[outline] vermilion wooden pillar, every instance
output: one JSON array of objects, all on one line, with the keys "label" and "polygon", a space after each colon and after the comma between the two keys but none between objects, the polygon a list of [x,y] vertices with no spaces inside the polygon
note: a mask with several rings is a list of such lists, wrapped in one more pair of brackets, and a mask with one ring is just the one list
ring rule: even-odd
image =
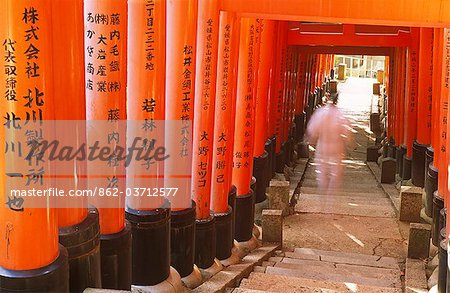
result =
[{"label": "vermilion wooden pillar", "polygon": [[431,121],[432,99],[432,84],[433,64],[432,60],[433,50],[433,28],[421,28],[420,31],[419,60],[418,73],[418,89],[417,112],[417,139],[413,142],[412,165],[412,183],[417,186],[424,187],[425,175],[425,170],[426,150],[431,142]]},{"label": "vermilion wooden pillar", "polygon": [[408,49],[407,54],[407,66],[408,70],[407,75],[407,105],[406,110],[407,124],[405,141],[407,149],[407,152],[403,160],[403,179],[407,180],[411,179],[412,159],[413,143],[417,135],[417,113],[418,91],[418,73],[419,51],[419,32],[417,28],[412,28],[412,40],[411,45]]},{"label": "vermilion wooden pillar", "polygon": [[262,28],[261,35],[259,65],[257,74],[258,76],[255,115],[255,131],[254,150],[253,154],[254,158],[253,174],[257,181],[256,186],[255,203],[263,202],[266,198],[266,188],[270,179],[272,174],[270,162],[271,158],[271,154],[266,150],[266,145],[268,138],[268,117],[269,95],[269,90],[271,70],[271,66],[273,62],[274,44],[273,40],[274,34],[274,21],[268,20],[262,20]]},{"label": "vermilion wooden pillar", "polygon": [[248,18],[242,18],[241,21],[239,50],[236,105],[236,126],[234,140],[234,152],[232,182],[237,187],[236,208],[236,220],[235,233],[234,239],[240,242],[244,242],[249,241],[252,237],[254,214],[254,193],[250,188],[251,177],[252,178],[254,126],[254,105],[253,84],[254,80],[253,75],[255,38],[257,26],[256,20]]},{"label": "vermilion wooden pillar", "polygon": [[432,111],[432,136],[431,138],[432,142],[432,146],[434,154],[433,165],[437,171],[438,163],[440,136],[439,128],[440,122],[440,104],[441,90],[442,70],[438,69],[442,67],[442,45],[443,33],[442,29],[434,29],[434,40],[433,45],[434,49],[433,60],[433,79],[432,86],[433,84],[432,92],[433,96]]},{"label": "vermilion wooden pillar", "polygon": [[444,202],[448,195],[448,188],[447,184],[448,176],[448,163],[447,138],[449,93],[450,85],[447,77],[450,72],[446,62],[448,62],[448,57],[450,53],[450,47],[447,43],[447,39],[449,35],[447,30],[443,30],[439,35],[440,44],[434,51],[442,57],[442,63],[438,66],[436,71],[441,71],[441,86],[439,98],[439,148],[434,152],[437,153],[438,182],[437,190],[433,195],[433,202],[432,215],[433,219],[432,232],[433,245],[439,246],[440,224],[439,226],[440,216],[440,210],[445,207]]},{"label": "vermilion wooden pillar", "polygon": [[[127,83],[126,63],[127,53],[127,4],[123,1],[104,1],[100,3],[93,0],[84,1],[85,41],[85,62],[86,96],[88,128],[87,138],[89,144],[93,144],[97,141],[113,150],[117,147],[125,148],[126,93]],[[92,204],[99,209],[102,268],[102,285],[109,288],[118,288],[116,284],[120,284],[127,288],[131,287],[129,276],[131,272],[130,261],[131,254],[130,239],[131,235],[129,227],[125,223],[125,193],[126,188],[125,173],[125,162],[112,153],[108,158],[107,162],[88,161],[88,189],[105,188],[104,191],[117,192],[118,196],[114,197],[99,197],[93,199]],[[118,274],[113,272],[120,272],[124,274],[123,284]],[[110,262],[112,258],[121,259],[114,263]]]},{"label": "vermilion wooden pillar", "polygon": [[392,67],[390,70],[391,73],[390,78],[391,79],[390,94],[394,100],[396,105],[395,109],[395,113],[392,115],[394,123],[393,136],[397,146],[397,153],[401,143],[400,140],[400,136],[399,132],[400,128],[400,119],[401,117],[399,112],[401,108],[401,103],[400,98],[397,91],[398,85],[399,68],[398,64],[399,60],[399,49],[395,47],[394,55],[390,62]]},{"label": "vermilion wooden pillar", "polygon": [[284,156],[283,160],[285,165],[289,165],[291,151],[289,137],[289,108],[291,93],[291,87],[292,81],[291,77],[292,63],[292,46],[287,46],[285,52],[285,62],[284,69],[283,92],[283,96],[282,119],[282,130],[281,134],[283,153],[284,151]]},{"label": "vermilion wooden pillar", "polygon": [[399,174],[403,179],[403,163],[406,153],[406,145],[405,141],[406,131],[407,122],[406,121],[407,117],[405,113],[407,105],[406,102],[406,48],[398,48],[397,51],[397,55],[396,68],[397,66],[396,85],[395,89],[396,95],[396,99],[398,100],[397,121],[398,123],[397,138],[396,142],[398,146],[396,157],[397,163],[397,169]]},{"label": "vermilion wooden pillar", "polygon": [[211,208],[216,218],[216,257],[223,262],[231,256],[234,239],[234,216],[236,192],[236,188],[232,188],[232,171],[234,138],[236,97],[235,92],[237,59],[238,55],[239,29],[239,20],[234,13],[220,12],[220,19],[216,90],[214,134],[211,193]]},{"label": "vermilion wooden pillar", "polygon": [[0,242],[0,292],[26,291],[43,292],[47,291],[69,292],[69,281],[67,251],[62,247],[58,247],[58,236],[57,213],[51,206],[52,201],[46,198],[21,197],[11,193],[11,189],[22,189],[27,191],[34,189],[44,190],[53,186],[50,160],[25,159],[32,150],[28,142],[43,139],[52,139],[53,135],[43,124],[44,120],[51,123],[54,118],[54,103],[56,98],[54,94],[52,52],[51,1],[19,1],[1,0],[0,29],[2,64],[0,87],[2,95],[1,105],[4,112],[4,122],[0,130],[0,136],[5,145],[4,154],[0,160],[0,181],[4,194],[3,205],[0,209],[0,232],[2,236]]},{"label": "vermilion wooden pillar", "polygon": [[[152,1],[128,1],[128,24],[127,89],[128,93],[127,102],[127,148],[132,147],[135,142],[147,152],[153,147],[164,146],[165,89],[166,15],[166,0],[154,0]],[[132,243],[132,284],[136,286],[155,286],[168,278],[170,270],[170,215],[169,202],[162,196],[127,196],[126,201],[126,218],[131,223]],[[143,190],[139,188],[151,187],[151,192],[164,188],[163,176],[164,162],[149,158],[139,161],[132,161],[126,171],[126,181],[128,190]]]},{"label": "vermilion wooden pillar", "polygon": [[442,49],[443,31],[442,29],[434,29],[433,48],[433,64],[432,87],[432,115],[431,144],[426,153],[426,161],[428,165],[426,165],[425,190],[426,195],[425,206],[425,211],[428,217],[433,217],[433,195],[438,187],[438,173],[440,149],[440,139],[441,135],[440,130],[440,118],[442,75],[442,63],[443,53]]},{"label": "vermilion wooden pillar", "polygon": [[441,95],[440,110],[440,123],[439,127],[440,131],[440,148],[438,166],[439,173],[438,184],[438,195],[442,197],[447,205],[448,189],[448,142],[447,138],[448,130],[448,117],[450,90],[450,82],[448,79],[450,72],[450,67],[445,63],[449,61],[450,51],[450,44],[448,40],[450,36],[450,32],[447,28],[443,30],[442,49],[443,54],[442,63],[442,79],[440,97]]},{"label": "vermilion wooden pillar", "polygon": [[167,1],[166,21],[167,25],[166,38],[166,68],[165,119],[171,121],[181,121],[181,130],[173,125],[174,129],[166,129],[165,140],[166,145],[172,145],[178,147],[178,157],[166,161],[164,167],[164,183],[167,188],[178,188],[177,196],[171,199],[171,264],[178,272],[182,278],[189,276],[194,271],[195,231],[195,205],[191,199],[191,177],[184,174],[191,174],[192,168],[192,125],[194,104],[196,50],[197,14],[197,0],[189,0],[185,1]]},{"label": "vermilion wooden pillar", "polygon": [[[390,108],[388,111],[388,119],[387,138],[394,141],[396,146],[398,142],[396,139],[396,129],[397,125],[396,120],[396,114],[398,107],[398,101],[392,91],[390,87],[387,86],[385,81],[385,91],[388,96],[388,105]],[[388,79],[394,79],[391,69],[388,67],[393,66],[394,66],[394,64],[386,55],[385,66],[385,72],[390,72],[386,75],[388,75]]]},{"label": "vermilion wooden pillar", "polygon": [[[53,71],[55,103],[55,119],[60,121],[55,123],[55,130],[61,145],[70,146],[79,149],[86,141],[86,130],[85,126],[86,114],[85,76],[84,59],[85,50],[84,41],[84,31],[83,0],[66,2],[58,0],[52,2],[52,16],[53,48],[57,48],[53,55]],[[99,217],[97,209],[90,209],[88,214],[87,202],[88,198],[83,196],[64,199],[58,207],[59,242],[68,249],[70,270],[70,291],[81,291],[89,287],[97,287],[101,285],[101,273],[99,247]],[[86,171],[86,160],[68,161],[62,161],[56,160],[54,164],[59,176],[54,181],[55,186],[67,192],[71,190],[82,191],[87,189]],[[86,242],[96,243],[94,245],[85,245]],[[65,10],[69,13],[60,13]],[[130,288],[129,282],[126,288]],[[68,76],[67,72],[72,72]],[[72,131],[67,131],[68,127]]]},{"label": "vermilion wooden pillar", "polygon": [[276,116],[275,124],[276,138],[276,171],[283,174],[284,168],[284,159],[285,155],[284,151],[283,130],[283,104],[284,86],[284,82],[286,63],[286,53],[287,27],[288,27],[286,22],[280,22],[278,27],[277,38],[277,47],[276,56],[277,60],[276,64],[275,73],[277,80],[275,87],[276,97],[277,97]]},{"label": "vermilion wooden pillar", "polygon": [[196,203],[196,232],[195,255],[195,262],[198,267],[202,269],[207,269],[215,264],[214,260],[216,255],[216,242],[215,217],[210,212],[212,169],[214,132],[214,118],[216,91],[217,59],[218,43],[219,19],[218,0],[199,0],[198,7],[197,34],[196,71],[194,108],[193,154],[192,167],[192,196]]},{"label": "vermilion wooden pillar", "polygon": [[[450,158],[448,149],[450,145],[450,142],[447,138],[449,128],[448,121],[449,116],[450,88],[450,82],[448,78],[450,74],[450,68],[449,64],[450,60],[450,30],[446,29],[443,29],[442,36],[442,76],[440,119],[440,127],[441,139],[440,137],[441,146],[439,158],[438,190],[433,197],[433,226],[432,228],[433,244],[436,244],[440,248],[440,252],[443,252],[448,245],[449,225],[450,221],[446,220],[444,233],[445,231],[444,240],[440,238],[442,226],[440,223],[446,215],[441,213],[443,208],[448,208],[449,194],[449,165],[448,163]],[[446,291],[448,288],[442,288],[442,281],[446,281],[448,275],[439,274],[439,291]],[[445,266],[445,259],[441,258],[440,266]],[[448,262],[447,264],[447,271],[448,269]],[[442,205],[442,199],[444,202]]]},{"label": "vermilion wooden pillar", "polygon": [[278,33],[280,22],[278,21],[274,21],[273,36],[272,34],[273,42],[273,54],[271,66],[269,95],[268,118],[268,133],[270,141],[271,168],[271,176],[272,178],[275,174],[277,162],[276,163],[277,149],[277,139],[278,107],[278,81],[277,68],[279,60],[280,54],[279,56],[278,39]]}]

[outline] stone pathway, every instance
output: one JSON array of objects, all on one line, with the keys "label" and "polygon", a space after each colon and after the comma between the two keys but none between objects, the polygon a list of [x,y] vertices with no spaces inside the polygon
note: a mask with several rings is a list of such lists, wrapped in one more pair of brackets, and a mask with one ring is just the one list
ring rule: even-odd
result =
[{"label": "stone pathway", "polygon": [[256,292],[260,291],[271,292],[402,292],[407,244],[402,226],[397,219],[394,207],[389,197],[383,190],[364,161],[366,156],[365,152],[370,136],[368,120],[372,97],[371,93],[373,80],[350,79],[340,86],[341,93],[339,105],[350,120],[354,131],[357,148],[349,154],[344,163],[345,167],[343,186],[331,196],[320,194],[317,188],[314,160],[310,161],[302,182],[295,209],[295,214],[286,218],[284,222],[284,252],[266,262],[246,279],[241,282],[240,288],[235,292]]}]

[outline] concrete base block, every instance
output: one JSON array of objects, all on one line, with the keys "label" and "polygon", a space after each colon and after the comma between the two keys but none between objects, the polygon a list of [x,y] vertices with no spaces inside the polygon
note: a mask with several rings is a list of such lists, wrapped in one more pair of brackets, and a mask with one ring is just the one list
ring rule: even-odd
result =
[{"label": "concrete base block", "polygon": [[232,253],[230,257],[224,260],[222,260],[220,261],[224,267],[226,267],[239,263],[241,260],[241,258],[239,257],[237,249],[235,245],[234,244],[232,251]]},{"label": "concrete base block", "polygon": [[192,289],[197,287],[202,284],[203,280],[202,275],[198,267],[194,264],[194,267],[193,272],[189,275],[181,279],[181,280],[187,288]]},{"label": "concrete base block", "polygon": [[283,235],[282,231],[283,227],[283,216],[281,210],[263,210],[262,217],[262,225],[263,233],[262,237],[263,243],[269,242],[272,243],[278,243],[282,244],[283,239]]},{"label": "concrete base block", "polygon": [[257,226],[259,225],[254,224],[253,229],[253,234],[257,239],[261,239],[261,227]]},{"label": "concrete base block", "polygon": [[419,293],[417,292],[423,293],[428,292],[427,284],[427,280],[425,272],[425,267],[424,262],[420,260],[410,259],[408,258],[406,261],[405,287],[405,292],[410,293]]},{"label": "concrete base block", "polygon": [[290,183],[287,181],[271,180],[270,185],[268,189],[269,209],[282,210],[284,216],[289,215],[289,197]]},{"label": "concrete base block", "polygon": [[381,160],[381,183],[383,183],[390,184],[395,182],[397,164],[395,159],[388,157]]},{"label": "concrete base block", "polygon": [[214,262],[209,268],[205,269],[200,269],[200,270],[202,277],[202,282],[204,282],[208,280],[213,276],[219,272],[224,268],[221,262],[216,258],[215,260],[214,258]]},{"label": "concrete base block", "polygon": [[169,277],[164,281],[156,285],[150,286],[138,286],[132,285],[131,292],[136,293],[151,293],[155,292],[162,293],[175,293],[188,292],[187,288],[184,286],[180,276],[175,269],[171,267]]},{"label": "concrete base block", "polygon": [[260,246],[260,244],[258,240],[254,235],[250,240],[243,242],[239,242],[235,241],[235,246],[233,249],[239,257],[240,258],[242,259],[243,258],[248,254],[255,249]]},{"label": "concrete base block", "polygon": [[[435,286],[438,286],[439,289],[438,282],[439,273],[439,269],[437,266],[433,272],[427,282],[428,289],[429,288],[431,288]],[[441,292],[443,293],[442,290]],[[439,290],[438,291],[439,293]]]},{"label": "concrete base block", "polygon": [[431,226],[428,224],[411,223],[410,226],[408,245],[408,258],[417,259],[425,259],[429,257],[430,247],[431,230]]},{"label": "concrete base block", "polygon": [[418,187],[402,186],[400,194],[401,199],[400,208],[400,221],[419,223],[421,222],[421,217],[420,215],[422,207],[422,189]]},{"label": "concrete base block", "polygon": [[369,162],[377,162],[379,157],[379,152],[378,154],[379,148],[379,146],[373,145],[374,146],[369,146],[366,150],[367,158],[366,156],[366,161]]}]

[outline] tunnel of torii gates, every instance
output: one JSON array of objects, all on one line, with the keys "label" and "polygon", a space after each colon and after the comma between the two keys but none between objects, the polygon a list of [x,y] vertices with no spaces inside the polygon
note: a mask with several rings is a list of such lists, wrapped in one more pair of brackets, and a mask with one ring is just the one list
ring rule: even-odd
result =
[{"label": "tunnel of torii gates", "polygon": [[[447,126],[450,66],[450,2],[437,0],[404,1],[270,0],[235,1],[231,0],[129,0],[84,0],[0,0],[1,80],[3,126],[0,135],[5,144],[5,156],[0,161],[0,185],[5,189],[0,212],[0,292],[79,292],[88,287],[128,289],[132,286],[154,288],[170,277],[180,276],[188,287],[199,285],[193,280],[199,269],[216,271],[233,262],[233,247],[252,247],[255,203],[266,201],[265,190],[271,178],[293,160],[294,150],[303,156],[307,147],[303,139],[306,123],[326,90],[335,90],[333,79],[334,54],[385,55],[386,59],[382,90],[387,99],[383,152],[386,159],[395,157],[400,175],[417,186],[426,186],[427,198],[426,213],[437,221],[432,206],[444,206],[448,201],[448,157]],[[177,147],[176,160],[158,161],[149,166],[155,176],[138,176],[144,167],[125,168],[124,164],[103,164],[100,173],[95,173],[93,163],[84,161],[58,162],[57,174],[48,173],[55,168],[54,161],[24,156],[34,143],[51,134],[42,121],[106,121],[103,131],[108,134],[110,145],[128,145],[118,120],[144,120],[143,129],[154,121],[180,121],[185,130],[165,135],[165,143]],[[43,189],[55,186],[55,177],[64,177],[64,186],[77,190],[87,189],[95,178],[99,186],[123,191],[130,185],[141,187],[169,187],[177,181],[176,164],[190,166],[176,196],[168,203],[165,197],[128,198],[124,194],[110,199],[111,206],[92,204],[87,197],[75,197],[65,206],[54,207],[50,199],[12,196],[9,192],[14,187]],[[77,146],[90,134],[79,122],[55,129],[58,138]],[[186,130],[191,122],[193,131]]]}]

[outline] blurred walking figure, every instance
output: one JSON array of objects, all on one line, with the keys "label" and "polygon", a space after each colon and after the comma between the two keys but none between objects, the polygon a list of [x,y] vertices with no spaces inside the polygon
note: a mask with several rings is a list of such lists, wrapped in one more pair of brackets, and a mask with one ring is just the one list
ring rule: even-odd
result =
[{"label": "blurred walking figure", "polygon": [[324,194],[331,194],[332,191],[340,187],[342,179],[343,168],[342,163],[347,147],[353,145],[352,133],[349,122],[337,106],[338,94],[331,96],[328,92],[325,96],[327,100],[325,105],[315,111],[310,120],[307,127],[306,138],[310,145],[315,146],[315,162],[317,166],[317,178],[320,192]]}]

